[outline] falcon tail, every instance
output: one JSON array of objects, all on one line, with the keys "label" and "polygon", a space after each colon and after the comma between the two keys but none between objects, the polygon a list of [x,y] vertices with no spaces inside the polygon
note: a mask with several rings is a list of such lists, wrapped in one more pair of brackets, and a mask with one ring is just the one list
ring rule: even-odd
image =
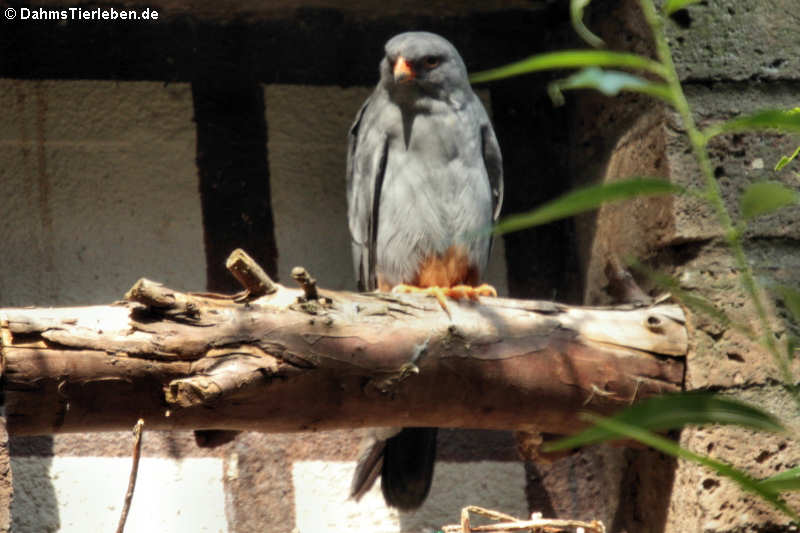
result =
[{"label": "falcon tail", "polygon": [[374,438],[368,438],[362,446],[362,450],[360,451],[350,488],[350,498],[359,501],[364,494],[369,491],[383,468],[384,451],[386,446],[386,440]]},{"label": "falcon tail", "polygon": [[382,473],[382,490],[386,503],[401,510],[409,511],[420,507],[428,495],[433,475],[436,452],[436,428],[403,428],[399,434],[387,440],[385,446]]},{"label": "falcon tail", "polygon": [[394,436],[387,439],[371,437],[362,444],[350,489],[350,498],[358,501],[372,486],[380,473],[382,490],[387,505],[406,511],[413,510],[421,506],[428,494],[432,479],[436,454],[436,428],[404,428]]}]

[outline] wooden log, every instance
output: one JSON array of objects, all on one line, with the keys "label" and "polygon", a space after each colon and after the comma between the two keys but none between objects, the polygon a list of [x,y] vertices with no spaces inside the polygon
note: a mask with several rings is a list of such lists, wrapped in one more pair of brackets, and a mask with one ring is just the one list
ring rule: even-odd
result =
[{"label": "wooden log", "polygon": [[578,430],[580,410],[609,413],[646,396],[680,390],[688,342],[683,313],[678,306],[596,308],[574,307],[548,302],[490,298],[474,301],[449,301],[449,317],[433,298],[421,295],[359,294],[318,289],[314,300],[307,291],[274,285],[262,297],[244,299],[205,294],[181,293],[143,279],[126,295],[128,300],[110,305],[68,308],[0,309],[0,352],[8,429],[12,435],[24,435],[128,429],[141,417],[151,429],[232,429],[280,432],[380,426],[424,426],[510,429],[565,434]]}]

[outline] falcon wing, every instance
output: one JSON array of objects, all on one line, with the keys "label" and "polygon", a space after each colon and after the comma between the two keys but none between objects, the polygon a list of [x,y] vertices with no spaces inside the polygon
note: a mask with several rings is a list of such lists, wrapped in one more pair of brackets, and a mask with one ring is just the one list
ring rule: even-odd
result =
[{"label": "falcon wing", "polygon": [[502,157],[498,142],[491,124],[487,122],[481,126],[481,139],[483,159],[487,171],[492,195],[493,221],[497,221],[503,202],[504,187]]},{"label": "falcon wing", "polygon": [[348,135],[347,183],[348,216],[355,273],[359,290],[364,291],[377,289],[376,262],[376,247],[381,189],[386,168],[388,149],[388,137],[383,129],[376,126],[378,115],[370,105],[381,105],[372,101],[377,98],[374,94],[367,99],[359,111]]}]

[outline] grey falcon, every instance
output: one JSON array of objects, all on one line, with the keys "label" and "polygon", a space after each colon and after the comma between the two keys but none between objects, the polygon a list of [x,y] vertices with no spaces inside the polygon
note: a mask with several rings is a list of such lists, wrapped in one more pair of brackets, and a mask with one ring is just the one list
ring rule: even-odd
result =
[{"label": "grey falcon", "polygon": [[[453,45],[441,36],[425,32],[406,32],[393,37],[385,44],[385,56],[380,63],[380,81],[359,111],[349,133],[347,168],[348,217],[356,277],[361,291],[411,290],[418,286],[435,294],[445,309],[444,296],[458,297],[491,294],[495,291],[486,285],[477,288],[486,270],[491,247],[491,236],[485,231],[498,216],[502,202],[503,188],[502,159],[496,136],[483,105],[470,86],[464,62]],[[351,487],[351,497],[360,498],[381,474],[382,492],[388,505],[404,510],[416,509],[425,501],[431,484],[436,451],[436,428],[385,428],[377,431],[363,447]]]}]

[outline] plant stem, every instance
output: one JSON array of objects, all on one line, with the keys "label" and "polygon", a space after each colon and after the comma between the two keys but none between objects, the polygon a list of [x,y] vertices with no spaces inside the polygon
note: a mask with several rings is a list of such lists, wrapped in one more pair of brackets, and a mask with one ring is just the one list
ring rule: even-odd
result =
[{"label": "plant stem", "polygon": [[760,342],[771,354],[780,372],[785,385],[792,391],[796,402],[800,408],[800,395],[795,389],[793,376],[787,360],[781,353],[772,334],[767,309],[745,253],[740,233],[734,225],[724,202],[719,185],[714,175],[706,147],[707,139],[697,127],[674,65],[670,48],[665,35],[663,20],[657,12],[652,0],[640,0],[640,5],[653,34],[658,59],[664,67],[665,80],[672,93],[675,109],[680,115],[705,182],[705,198],[714,210],[731,250],[740,275],[740,282],[754,305],[761,327],[761,337]]}]

